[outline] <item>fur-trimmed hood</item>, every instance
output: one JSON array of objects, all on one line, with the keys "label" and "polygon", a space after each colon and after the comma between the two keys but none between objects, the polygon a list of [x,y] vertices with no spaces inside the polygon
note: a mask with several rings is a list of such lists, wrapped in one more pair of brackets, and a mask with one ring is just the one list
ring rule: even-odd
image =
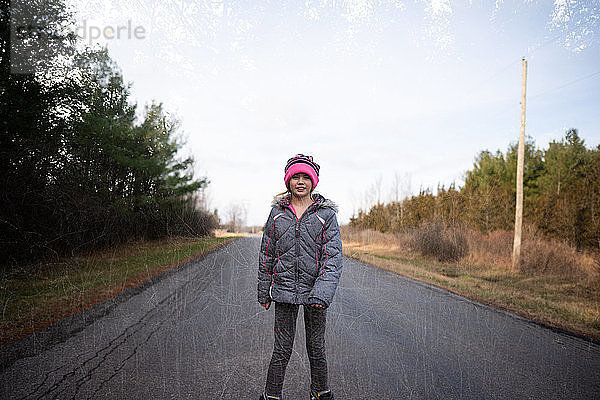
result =
[{"label": "fur-trimmed hood", "polygon": [[[313,192],[313,197],[315,198],[316,208],[330,208],[336,213],[338,212],[339,208],[337,204],[331,200],[326,198],[322,194]],[[290,204],[290,195],[291,194],[287,193],[282,195],[274,197],[271,203],[272,207],[278,206],[282,208]]]}]

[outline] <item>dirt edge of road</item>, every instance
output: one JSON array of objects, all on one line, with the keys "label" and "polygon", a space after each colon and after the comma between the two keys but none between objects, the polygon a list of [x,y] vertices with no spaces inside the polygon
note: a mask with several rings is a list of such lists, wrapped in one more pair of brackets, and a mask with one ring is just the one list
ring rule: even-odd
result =
[{"label": "dirt edge of road", "polygon": [[213,247],[198,254],[194,254],[169,265],[162,269],[155,275],[134,284],[130,285],[120,292],[97,298],[91,303],[81,308],[75,309],[72,314],[54,321],[50,325],[0,347],[0,371],[7,369],[19,359],[37,355],[49,348],[68,339],[68,338],[81,331],[98,319],[108,314],[113,308],[145,290],[149,287],[169,276],[203,259],[211,253],[228,245],[242,236],[226,240]]},{"label": "dirt edge of road", "polygon": [[518,309],[506,307],[499,303],[475,296],[470,296],[466,294],[449,287],[444,286],[417,277],[404,274],[384,263],[379,263],[377,258],[373,257],[361,257],[360,255],[349,252],[344,254],[344,256],[352,259],[396,274],[404,278],[415,282],[418,284],[431,289],[445,292],[458,297],[475,305],[503,313],[513,318],[524,321],[543,328],[572,337],[584,340],[595,345],[600,345],[600,339],[567,329],[561,326],[552,325],[543,321],[536,320],[526,313],[520,314]]}]

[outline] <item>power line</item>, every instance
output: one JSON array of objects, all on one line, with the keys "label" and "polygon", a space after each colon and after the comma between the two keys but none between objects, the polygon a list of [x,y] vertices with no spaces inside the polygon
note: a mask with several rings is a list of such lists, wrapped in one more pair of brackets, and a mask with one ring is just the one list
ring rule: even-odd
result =
[{"label": "power line", "polygon": [[475,86],[480,87],[487,83],[496,77],[501,74],[514,65],[521,62],[521,60],[520,59],[516,59],[503,67],[496,72],[490,75]]},{"label": "power line", "polygon": [[563,36],[563,33],[561,32],[552,38],[534,48],[530,51],[528,53],[529,57],[530,56],[535,52],[554,42],[559,38]]},{"label": "power line", "polygon": [[551,89],[544,91],[533,96],[528,97],[533,98],[538,97],[547,93],[556,91],[579,82],[600,74],[600,70],[590,74],[573,80]]},{"label": "power line", "polygon": [[[476,86],[479,87],[485,84],[504,72],[516,64],[521,63],[521,59],[518,58],[502,67],[495,72],[490,75],[486,78],[479,82]],[[536,46],[532,47],[532,49],[527,51],[529,57],[530,56],[537,51],[556,41],[558,39],[563,36],[562,32],[552,37],[546,41]]]}]

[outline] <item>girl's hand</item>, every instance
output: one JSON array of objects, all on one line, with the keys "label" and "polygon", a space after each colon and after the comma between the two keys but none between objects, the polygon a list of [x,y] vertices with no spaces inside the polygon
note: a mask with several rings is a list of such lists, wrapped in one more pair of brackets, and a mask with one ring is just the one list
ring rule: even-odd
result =
[{"label": "girl's hand", "polygon": [[264,310],[268,310],[270,306],[271,302],[269,302],[262,304],[261,302],[261,306],[262,306],[266,309]]},{"label": "girl's hand", "polygon": [[315,308],[325,309],[326,307],[322,305],[316,303],[312,303],[311,306]]}]

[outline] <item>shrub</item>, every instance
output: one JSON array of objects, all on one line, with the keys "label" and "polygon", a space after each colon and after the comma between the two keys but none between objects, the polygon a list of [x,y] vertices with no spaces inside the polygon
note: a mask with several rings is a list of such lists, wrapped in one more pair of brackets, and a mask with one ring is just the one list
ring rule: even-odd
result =
[{"label": "shrub", "polygon": [[468,258],[469,263],[476,265],[492,265],[507,269],[511,268],[511,261],[514,233],[506,230],[498,230],[487,233],[472,229],[468,229],[466,232],[469,251]]},{"label": "shrub", "polygon": [[446,226],[440,222],[425,223],[413,232],[414,247],[424,255],[436,257],[441,262],[454,262],[458,261],[468,253],[468,244],[466,235],[462,228]]},{"label": "shrub", "polygon": [[582,252],[578,252],[575,247],[563,241],[544,238],[543,234],[537,229],[531,226],[525,226],[523,238],[519,268],[521,272],[531,275],[535,275],[544,274],[573,279],[584,278],[592,281],[597,280],[600,274],[600,268],[598,261],[588,254]]}]

